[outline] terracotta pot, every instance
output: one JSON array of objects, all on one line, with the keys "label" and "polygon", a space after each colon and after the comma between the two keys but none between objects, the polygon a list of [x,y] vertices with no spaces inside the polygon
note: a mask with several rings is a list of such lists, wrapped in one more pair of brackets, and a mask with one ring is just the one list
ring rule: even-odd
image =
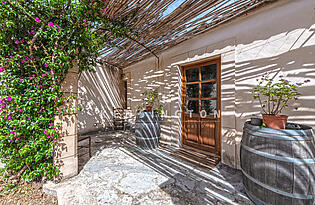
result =
[{"label": "terracotta pot", "polygon": [[146,111],[148,112],[152,112],[152,106],[146,106]]},{"label": "terracotta pot", "polygon": [[263,121],[266,125],[268,128],[279,129],[285,129],[286,124],[287,122],[288,116],[284,115],[271,115],[263,114],[262,117],[263,117]]}]

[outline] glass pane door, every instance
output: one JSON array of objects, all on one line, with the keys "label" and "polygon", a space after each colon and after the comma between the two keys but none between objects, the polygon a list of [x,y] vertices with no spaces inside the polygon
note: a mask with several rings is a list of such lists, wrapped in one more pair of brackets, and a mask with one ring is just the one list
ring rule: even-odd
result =
[{"label": "glass pane door", "polygon": [[184,112],[183,117],[183,144],[214,153],[219,156],[221,151],[220,144],[220,140],[221,134],[219,110],[220,108],[220,66],[220,58],[207,63],[194,65],[195,66],[184,67],[183,92],[183,108]]}]

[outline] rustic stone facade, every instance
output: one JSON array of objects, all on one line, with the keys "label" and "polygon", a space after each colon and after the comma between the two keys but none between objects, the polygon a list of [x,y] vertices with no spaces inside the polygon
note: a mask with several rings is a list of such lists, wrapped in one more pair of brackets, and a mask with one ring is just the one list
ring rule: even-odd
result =
[{"label": "rustic stone facade", "polygon": [[74,109],[77,107],[78,83],[78,67],[76,63],[74,63],[74,67],[69,71],[62,85],[62,89],[65,91],[65,95],[66,99],[70,96],[72,96],[68,102],[66,101],[63,107],[59,108],[65,110],[69,109],[70,110],[63,115],[59,115],[55,117],[55,125],[61,124],[59,131],[60,131],[60,138],[56,141],[55,146],[55,155],[54,160],[57,165],[60,166],[61,176],[63,178],[68,178],[74,176],[78,174],[78,164],[77,145],[78,135],[77,128],[78,124],[77,109]]}]

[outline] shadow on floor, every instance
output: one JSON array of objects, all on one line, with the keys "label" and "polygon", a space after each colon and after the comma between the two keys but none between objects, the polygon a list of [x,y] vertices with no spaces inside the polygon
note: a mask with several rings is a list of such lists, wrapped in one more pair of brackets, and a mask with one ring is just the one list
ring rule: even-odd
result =
[{"label": "shadow on floor", "polygon": [[[105,148],[114,147],[120,147],[124,140],[124,136],[128,136],[130,133],[129,131],[115,130],[113,131],[107,131],[97,132],[86,134],[83,136],[79,136],[78,149],[79,172],[83,169],[84,165],[90,160],[89,152],[91,152],[91,156],[94,156],[96,153]],[[89,145],[89,139],[86,137],[91,137],[91,148]]]},{"label": "shadow on floor", "polygon": [[[244,193],[240,171],[231,168],[218,162],[218,158],[209,156],[186,149],[181,149],[171,146],[164,145],[155,150],[140,150],[135,144],[132,134],[128,132],[119,131],[104,133],[93,136],[92,140],[93,148],[92,152],[93,154],[105,148],[116,148],[145,165],[156,172],[168,178],[167,181],[159,185],[160,189],[169,195],[172,199],[173,204],[252,204]],[[88,160],[88,158],[80,158],[80,165],[81,169]]]}]

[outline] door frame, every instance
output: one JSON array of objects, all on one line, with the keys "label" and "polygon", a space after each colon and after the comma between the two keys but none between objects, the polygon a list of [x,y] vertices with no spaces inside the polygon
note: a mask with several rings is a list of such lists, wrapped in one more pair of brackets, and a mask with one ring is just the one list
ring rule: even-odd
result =
[{"label": "door frame", "polygon": [[181,110],[182,108],[181,117],[181,139],[180,146],[183,147],[187,147],[191,148],[196,149],[201,152],[205,152],[205,150],[194,148],[184,144],[184,138],[186,135],[184,127],[185,126],[184,119],[184,115],[185,111],[184,107],[185,99],[184,101],[185,95],[184,96],[185,90],[185,69],[190,67],[197,66],[206,65],[215,63],[218,65],[217,70],[217,97],[217,110],[221,111],[219,113],[218,111],[219,117],[219,123],[217,123],[217,129],[218,129],[216,133],[215,139],[217,143],[216,146],[218,147],[217,154],[214,153],[209,151],[208,153],[210,154],[214,154],[219,157],[221,157],[222,151],[222,131],[221,127],[222,121],[222,112],[221,97],[222,99],[221,86],[221,56],[217,56],[212,58],[200,61],[194,62],[180,66],[180,70],[182,75],[181,78]]}]

